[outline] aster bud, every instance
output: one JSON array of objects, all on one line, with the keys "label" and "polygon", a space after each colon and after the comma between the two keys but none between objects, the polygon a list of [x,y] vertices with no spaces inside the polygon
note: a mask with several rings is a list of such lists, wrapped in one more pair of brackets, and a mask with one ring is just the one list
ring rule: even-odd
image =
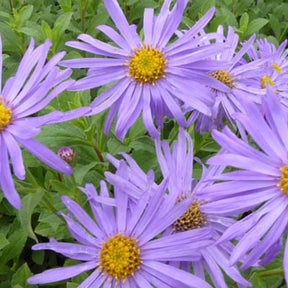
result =
[{"label": "aster bud", "polygon": [[67,146],[64,146],[60,148],[57,153],[64,161],[68,163],[72,163],[75,157],[75,153],[73,149]]}]

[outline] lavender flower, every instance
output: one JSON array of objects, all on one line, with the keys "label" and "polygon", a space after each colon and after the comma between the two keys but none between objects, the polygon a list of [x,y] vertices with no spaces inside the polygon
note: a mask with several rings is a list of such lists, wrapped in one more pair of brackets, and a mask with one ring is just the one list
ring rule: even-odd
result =
[{"label": "lavender flower", "polygon": [[[230,266],[229,259],[234,246],[230,241],[216,245],[215,243],[227,228],[231,226],[235,221],[221,212],[221,207],[205,196],[205,189],[213,184],[213,177],[220,174],[225,167],[216,166],[208,169],[203,166],[202,178],[198,181],[192,177],[193,171],[193,148],[192,141],[188,133],[180,129],[178,140],[174,145],[171,152],[168,142],[156,140],[156,149],[158,159],[164,179],[168,179],[168,188],[169,194],[166,195],[164,205],[166,209],[171,209],[177,204],[190,199],[190,206],[176,221],[165,230],[164,235],[176,235],[185,231],[199,231],[205,227],[210,227],[210,238],[213,244],[206,248],[199,250],[200,258],[196,260],[188,257],[178,262],[173,262],[173,265],[178,266],[187,271],[191,271],[191,265],[196,276],[205,279],[205,270],[207,271],[216,288],[227,288],[222,270],[236,282],[243,287],[251,286],[251,284],[242,277],[238,271],[236,266]],[[122,155],[126,158],[126,163],[121,160],[116,160],[113,156],[108,156],[109,160],[122,172],[117,171],[115,175],[109,172],[105,173],[107,178],[111,183],[121,183],[123,191],[128,191],[130,198],[139,201],[142,194],[147,192],[145,187],[151,182],[151,172],[146,175],[140,168],[132,158],[125,154]],[[151,185],[157,187],[156,182]]]},{"label": "lavender flower", "polygon": [[[147,192],[143,194],[131,212],[128,202],[128,194],[121,190],[121,185],[114,185],[115,198],[110,198],[106,184],[102,180],[100,194],[99,196],[92,184],[87,184],[85,188],[81,189],[87,195],[95,220],[90,217],[78,204],[66,196],[61,199],[69,211],[68,215],[62,214],[73,237],[77,240],[80,244],[59,242],[52,239],[49,243],[37,244],[33,246],[33,250],[49,249],[75,260],[83,261],[83,263],[68,267],[51,269],[28,278],[28,284],[41,284],[54,282],[70,278],[89,270],[93,270],[89,277],[80,284],[78,288],[119,287],[184,287],[207,288],[211,286],[204,281],[188,272],[183,271],[164,263],[168,261],[177,261],[187,257],[199,258],[198,250],[212,243],[206,238],[210,233],[209,229],[205,229],[183,232],[173,235],[155,238],[181,215],[191,205],[189,200],[183,201],[171,209],[167,209],[163,206],[166,187],[165,182],[156,189],[149,187]],[[75,217],[76,221],[71,217]]]},{"label": "lavender flower", "polygon": [[25,179],[25,170],[23,162],[21,150],[19,144],[55,170],[62,172],[68,175],[72,173],[70,166],[59,157],[39,142],[32,138],[40,132],[40,127],[46,124],[61,122],[82,116],[85,113],[89,112],[89,108],[80,108],[69,112],[63,113],[56,111],[46,115],[38,117],[29,117],[29,115],[36,113],[42,109],[54,98],[60,93],[71,85],[74,81],[70,80],[62,82],[72,74],[69,69],[61,71],[56,67],[57,63],[62,59],[65,54],[64,52],[55,55],[49,62],[45,63],[48,51],[52,43],[48,41],[34,49],[34,41],[32,39],[28,48],[20,63],[17,71],[14,77],[9,78],[1,91],[2,55],[2,43],[0,37],[0,145],[0,186],[7,200],[17,209],[21,209],[21,200],[15,188],[10,169],[9,162],[9,156],[11,160],[15,176],[21,180]]},{"label": "lavender flower", "polygon": [[288,51],[284,50],[287,44],[287,40],[280,45],[278,49],[276,49],[275,45],[271,43],[266,39],[256,40],[257,48],[252,47],[247,53],[252,60],[263,59],[267,59],[267,62],[262,72],[255,75],[254,79],[251,79],[252,85],[255,87],[262,88],[265,92],[265,88],[269,85],[275,90],[282,104],[287,108],[288,106],[288,90],[287,86],[288,76],[288,62],[286,58]]},{"label": "lavender flower", "polygon": [[241,104],[243,101],[250,102],[261,103],[261,97],[258,95],[264,95],[263,89],[254,84],[253,78],[264,70],[265,64],[269,60],[265,59],[258,59],[248,63],[242,58],[252,46],[256,36],[254,34],[247,42],[243,43],[241,49],[237,52],[239,37],[234,31],[232,27],[228,28],[227,36],[224,35],[223,27],[219,25],[217,32],[221,37],[216,38],[218,42],[225,42],[229,49],[225,49],[214,58],[229,64],[224,69],[209,71],[210,76],[222,82],[225,89],[214,89],[212,86],[210,92],[214,100],[214,104],[212,108],[212,116],[202,114],[195,110],[188,121],[189,126],[193,124],[199,118],[195,128],[202,133],[210,131],[213,127],[215,128],[223,126],[223,118],[227,119],[234,127],[236,130],[232,115],[236,112],[243,111],[243,105]]},{"label": "lavender flower", "polygon": [[[286,132],[288,128],[287,112],[283,110],[278,98],[273,92],[270,86],[266,96],[263,100],[262,112],[252,103],[246,105],[246,114],[240,112],[236,117],[242,124],[261,150],[254,148],[247,143],[239,139],[226,127],[223,132],[213,131],[213,137],[223,148],[226,152],[213,157],[207,162],[211,164],[231,166],[242,170],[230,172],[216,178],[224,181],[207,188],[204,193],[215,200],[215,205],[222,206],[220,214],[232,213],[236,214],[260,207],[227,229],[220,240],[234,239],[237,237],[241,237],[231,256],[231,264],[235,263],[247,253],[242,268],[244,269],[257,264],[263,265],[273,260],[281,249],[283,236],[288,226],[287,212],[288,206],[287,188],[288,178],[288,137]],[[287,284],[288,282],[288,267],[287,263],[288,247],[286,242],[283,265]]]},{"label": "lavender flower", "polygon": [[96,58],[74,59],[61,62],[63,66],[77,68],[89,68],[87,76],[76,83],[70,90],[80,90],[99,87],[116,81],[116,84],[95,99],[92,104],[93,110],[93,115],[110,108],[106,120],[105,133],[108,133],[114,118],[117,117],[115,129],[117,137],[123,140],[127,132],[139,116],[143,114],[143,121],[151,136],[156,137],[159,133],[153,122],[154,117],[159,128],[163,126],[163,116],[174,117],[180,125],[184,126],[186,122],[182,108],[184,104],[206,115],[211,115],[210,107],[213,102],[209,94],[209,90],[199,83],[210,84],[216,89],[224,89],[225,85],[207,75],[207,72],[213,69],[223,69],[223,63],[219,61],[207,60],[211,56],[216,54],[225,47],[223,43],[200,45],[201,41],[213,38],[214,34],[198,37],[198,32],[202,31],[214,14],[214,8],[210,9],[187,33],[169,45],[168,43],[180,24],[183,12],[189,0],[178,0],[170,12],[171,0],[166,0],[158,16],[154,16],[154,9],[145,9],[144,16],[144,43],[136,32],[136,27],[129,25],[116,0],[104,0],[105,5],[120,34],[104,24],[96,28],[101,31],[114,42],[115,46],[100,41],[82,33],[78,38],[81,42],[71,41],[66,45],[100,56]]}]

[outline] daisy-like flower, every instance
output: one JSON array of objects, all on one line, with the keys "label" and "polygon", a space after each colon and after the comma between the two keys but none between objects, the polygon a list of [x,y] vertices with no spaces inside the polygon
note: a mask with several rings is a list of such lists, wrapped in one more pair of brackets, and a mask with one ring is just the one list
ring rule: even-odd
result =
[{"label": "daisy-like flower", "polygon": [[180,38],[169,44],[181,21],[184,10],[189,0],[178,0],[170,12],[171,0],[165,0],[159,15],[155,17],[153,9],[145,9],[143,21],[144,42],[136,32],[136,28],[129,25],[119,5],[116,0],[103,0],[106,7],[120,34],[110,27],[105,25],[98,26],[97,29],[101,31],[114,42],[115,46],[102,42],[84,33],[77,38],[82,42],[71,41],[66,45],[94,54],[99,57],[92,58],[74,59],[61,62],[65,67],[80,68],[89,68],[87,76],[76,83],[70,90],[80,90],[99,87],[111,83],[116,82],[113,86],[95,99],[92,104],[93,110],[92,115],[111,108],[106,118],[105,133],[108,133],[114,118],[116,118],[115,130],[117,137],[123,140],[127,132],[139,116],[142,114],[144,123],[151,136],[155,138],[159,133],[153,122],[154,118],[160,128],[163,124],[163,116],[174,117],[181,127],[186,124],[182,107],[184,104],[206,115],[211,115],[210,107],[213,102],[209,95],[209,89],[198,83],[211,84],[214,88],[225,89],[225,85],[207,75],[207,71],[222,69],[224,64],[220,61],[207,60],[225,47],[223,43],[200,45],[201,41],[214,38],[216,33],[198,37],[198,32],[203,30],[214,14],[214,8],[210,9],[199,21]]},{"label": "daisy-like flower", "polygon": [[257,48],[253,47],[247,52],[251,60],[264,59],[268,59],[264,69],[261,74],[255,75],[254,79],[253,86],[264,89],[269,85],[274,89],[279,97],[282,104],[287,108],[288,106],[288,89],[287,85],[288,77],[288,62],[286,58],[288,53],[288,50],[285,50],[287,44],[287,40],[282,43],[277,50],[274,44],[270,43],[267,39],[256,40]]},{"label": "daisy-like flower", "polygon": [[206,282],[192,274],[181,270],[164,262],[182,260],[188,257],[199,259],[198,250],[212,243],[207,237],[210,233],[209,229],[205,229],[183,232],[173,235],[162,237],[158,235],[175,221],[190,205],[189,200],[183,201],[171,209],[167,209],[163,205],[167,186],[165,182],[156,189],[149,187],[147,193],[143,193],[131,211],[127,193],[118,185],[114,186],[114,192],[115,198],[110,198],[106,183],[102,181],[99,196],[91,183],[81,190],[87,195],[94,216],[93,220],[76,202],[65,196],[61,199],[69,211],[68,215],[61,214],[64,218],[73,237],[77,240],[80,244],[58,242],[52,239],[49,243],[37,244],[31,249],[37,250],[48,249],[60,253],[69,258],[85,262],[72,266],[47,270],[28,279],[28,284],[41,284],[54,282],[70,278],[89,270],[93,270],[89,277],[77,287],[82,288],[94,288],[103,287],[108,288],[117,287],[121,288],[138,287],[179,287],[212,288]]},{"label": "daisy-like flower", "polygon": [[[168,142],[156,140],[156,149],[158,159],[164,179],[168,179],[168,193],[165,197],[165,208],[170,209],[182,201],[190,199],[190,206],[182,215],[165,230],[164,235],[176,235],[185,231],[197,231],[206,227],[210,228],[210,238],[213,244],[199,251],[201,257],[197,260],[187,257],[181,261],[173,262],[173,266],[178,266],[187,271],[191,271],[191,266],[196,276],[205,279],[205,270],[207,271],[216,288],[228,288],[223,275],[223,271],[236,282],[243,287],[251,286],[251,284],[241,276],[236,266],[230,266],[229,259],[234,246],[229,241],[216,245],[215,242],[219,239],[223,232],[235,222],[232,218],[220,213],[222,206],[218,206],[205,195],[205,189],[214,183],[213,177],[220,174],[223,170],[222,166],[209,167],[208,169],[203,166],[203,173],[201,179],[198,181],[192,177],[193,171],[193,148],[192,141],[188,133],[180,129],[178,140],[173,146],[171,152]],[[133,199],[139,199],[139,195],[146,193],[145,188],[148,184],[151,177],[143,172],[132,158],[127,155],[123,154],[126,159],[125,168],[125,172],[118,173],[118,170],[114,176],[112,173],[105,173],[111,183],[121,182],[123,191],[129,191],[129,196]],[[119,169],[124,170],[122,167],[124,163],[110,156],[108,156],[112,163]],[[154,182],[153,187],[158,186]]]},{"label": "daisy-like flower", "polygon": [[212,116],[208,116],[195,111],[191,115],[188,121],[189,126],[193,124],[199,118],[195,128],[202,133],[210,131],[213,127],[215,128],[223,126],[223,118],[227,119],[232,125],[236,128],[232,115],[236,112],[243,111],[242,101],[250,102],[261,103],[261,97],[258,95],[264,95],[264,90],[250,82],[256,75],[264,71],[264,65],[267,61],[267,59],[260,59],[252,61],[248,63],[242,58],[253,45],[255,38],[254,34],[249,40],[242,44],[241,48],[237,53],[239,37],[234,31],[232,27],[228,28],[227,36],[224,35],[223,27],[219,25],[217,32],[221,37],[216,38],[216,42],[224,42],[230,49],[225,49],[214,57],[219,61],[224,61],[228,64],[225,69],[215,70],[209,71],[209,75],[213,78],[218,80],[224,84],[225,89],[214,89],[212,86],[210,92],[214,101],[212,109]]},{"label": "daisy-like flower", "polygon": [[[287,230],[288,224],[287,214],[288,204],[288,137],[286,132],[288,128],[287,112],[283,108],[271,87],[263,101],[263,111],[251,103],[246,105],[246,114],[240,113],[236,116],[261,150],[255,148],[238,138],[226,127],[223,132],[213,131],[213,137],[226,151],[211,158],[207,163],[218,165],[231,166],[242,170],[226,173],[216,178],[223,181],[207,188],[205,194],[214,199],[215,203],[222,206],[219,214],[234,213],[240,213],[260,207],[247,216],[234,224],[226,230],[220,240],[234,239],[241,237],[231,256],[231,264],[235,263],[247,253],[241,268],[245,269],[256,264],[263,265],[274,259],[281,248],[284,234]],[[288,284],[288,246],[286,241],[283,263],[286,281]]]},{"label": "daisy-like flower", "polygon": [[20,145],[33,154],[42,161],[54,169],[68,175],[72,173],[71,167],[58,156],[33,138],[36,135],[40,132],[40,127],[46,124],[61,122],[82,116],[91,110],[88,108],[80,108],[69,112],[63,113],[58,110],[46,115],[37,117],[29,117],[42,109],[55,97],[75,82],[71,80],[64,81],[72,74],[69,69],[61,71],[56,65],[65,56],[64,52],[55,55],[50,61],[46,63],[46,59],[51,43],[48,41],[34,49],[34,42],[32,39],[27,50],[20,63],[17,71],[15,75],[7,80],[2,90],[1,88],[2,58],[2,43],[0,37],[0,160],[0,186],[7,200],[17,209],[21,209],[21,201],[16,189],[13,181],[9,164],[9,156],[11,160],[15,176],[21,180],[25,179],[25,172]]}]

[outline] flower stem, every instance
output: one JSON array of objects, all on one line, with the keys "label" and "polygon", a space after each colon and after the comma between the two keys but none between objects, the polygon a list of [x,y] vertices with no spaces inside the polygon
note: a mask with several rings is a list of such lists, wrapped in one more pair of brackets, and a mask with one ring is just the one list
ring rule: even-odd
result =
[{"label": "flower stem", "polygon": [[100,161],[101,162],[105,162],[105,161],[101,152],[97,147],[94,147],[94,149]]},{"label": "flower stem", "polygon": [[82,0],[81,3],[81,30],[84,34],[85,30],[85,0]]},{"label": "flower stem", "polygon": [[13,5],[12,0],[9,0],[9,3],[11,11],[13,11]]}]

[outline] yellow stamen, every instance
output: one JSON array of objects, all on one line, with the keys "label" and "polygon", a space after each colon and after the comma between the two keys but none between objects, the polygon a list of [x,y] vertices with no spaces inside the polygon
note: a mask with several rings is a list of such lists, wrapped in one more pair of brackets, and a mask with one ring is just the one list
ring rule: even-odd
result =
[{"label": "yellow stamen", "polygon": [[0,98],[0,132],[5,129],[5,127],[11,123],[12,119],[12,113],[11,109],[10,109],[6,106],[5,105],[2,95]]},{"label": "yellow stamen", "polygon": [[279,187],[281,187],[281,189],[280,190],[284,192],[286,194],[288,194],[288,165],[285,166],[280,169],[280,170],[282,173],[280,182],[276,185]]},{"label": "yellow stamen", "polygon": [[219,70],[209,74],[209,76],[210,76],[220,81],[230,88],[233,88],[233,81],[234,81],[231,76],[229,72],[225,70]]},{"label": "yellow stamen", "polygon": [[125,65],[129,67],[128,75],[133,77],[135,81],[139,81],[142,86],[145,83],[155,84],[155,81],[161,78],[164,78],[165,70],[165,66],[167,62],[164,57],[164,53],[161,53],[157,48],[152,48],[148,45],[142,47],[134,51],[135,54],[131,57],[130,61]]},{"label": "yellow stamen", "polygon": [[275,64],[272,64],[272,66],[279,74],[282,73],[282,70],[277,63],[273,63]]},{"label": "yellow stamen", "polygon": [[[194,229],[203,227],[206,223],[206,219],[205,214],[201,212],[200,207],[202,205],[195,200],[182,216],[175,221],[173,225],[175,231],[186,231]],[[182,198],[179,198],[177,202],[179,202],[183,200]]]},{"label": "yellow stamen", "polygon": [[104,243],[102,248],[100,252],[100,267],[103,272],[116,279],[117,284],[120,279],[124,285],[126,279],[130,276],[134,275],[134,272],[139,269],[142,262],[140,259],[140,250],[137,245],[137,241],[134,239],[124,235],[118,234],[116,236],[112,236],[108,241]]},{"label": "yellow stamen", "polygon": [[266,88],[267,87],[267,83],[269,83],[272,88],[275,84],[269,76],[263,76],[261,79],[261,86],[262,88]]}]

